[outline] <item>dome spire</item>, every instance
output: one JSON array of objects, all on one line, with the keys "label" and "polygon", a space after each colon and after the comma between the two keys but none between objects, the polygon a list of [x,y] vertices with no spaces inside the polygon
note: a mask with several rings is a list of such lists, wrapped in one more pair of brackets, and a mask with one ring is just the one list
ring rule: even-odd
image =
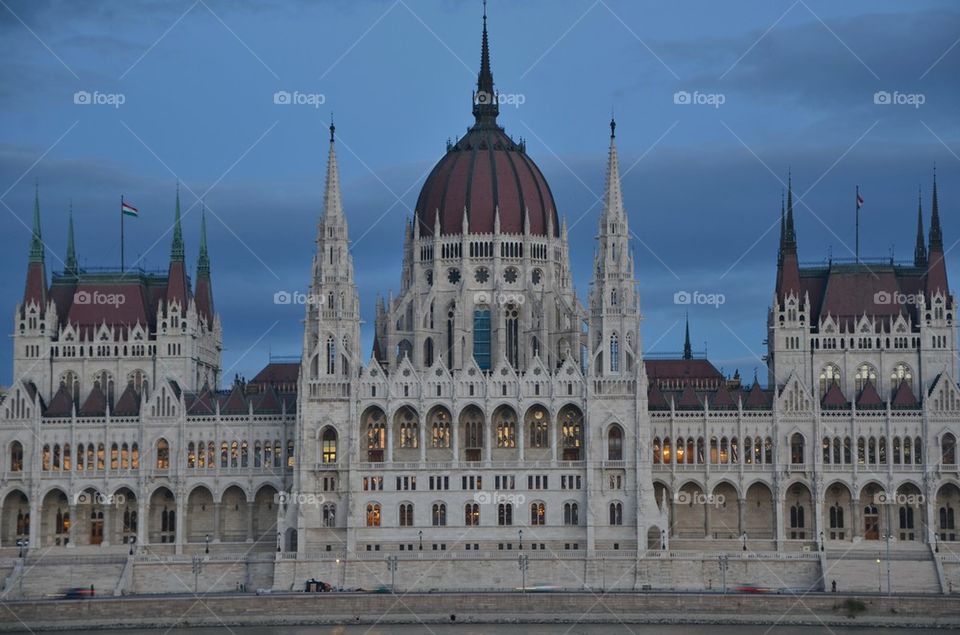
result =
[{"label": "dome spire", "polygon": [[76,275],[78,271],[74,237],[73,210],[71,199],[69,208],[66,257],[64,270],[66,274]]},{"label": "dome spire", "polygon": [[496,119],[499,113],[499,109],[495,92],[493,78],[491,69],[489,45],[487,27],[486,0],[483,2],[483,20],[480,70],[478,76],[477,88],[473,95],[473,112],[477,124],[496,124]]},{"label": "dome spire", "polygon": [[925,247],[924,235],[921,192],[918,187],[918,204],[917,227],[917,235],[914,259],[914,265],[917,267],[925,267],[927,263],[926,246]]}]

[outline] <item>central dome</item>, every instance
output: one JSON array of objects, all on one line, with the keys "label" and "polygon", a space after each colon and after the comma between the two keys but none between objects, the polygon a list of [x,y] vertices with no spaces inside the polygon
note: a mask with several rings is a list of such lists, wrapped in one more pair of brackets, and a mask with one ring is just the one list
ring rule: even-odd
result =
[{"label": "central dome", "polygon": [[470,233],[493,233],[495,229],[495,212],[499,207],[500,233],[524,233],[524,214],[529,213],[529,232],[534,235],[546,235],[549,227],[558,236],[559,227],[552,193],[541,171],[525,152],[523,146],[510,139],[500,127],[478,124],[448,150],[429,175],[420,193],[415,210],[421,235],[432,235],[436,219],[439,213],[441,235],[463,233],[464,209],[467,215]]},{"label": "central dome", "polygon": [[473,96],[473,112],[476,122],[460,140],[450,146],[426,179],[417,201],[415,212],[420,235],[432,235],[438,215],[441,235],[462,234],[466,214],[469,233],[495,233],[495,212],[499,209],[500,233],[524,233],[526,214],[529,218],[529,232],[533,235],[559,235],[559,225],[553,196],[541,171],[525,152],[525,144],[514,142],[497,123],[499,96],[494,89],[490,63],[486,19],[484,14],[481,61],[477,89]]}]

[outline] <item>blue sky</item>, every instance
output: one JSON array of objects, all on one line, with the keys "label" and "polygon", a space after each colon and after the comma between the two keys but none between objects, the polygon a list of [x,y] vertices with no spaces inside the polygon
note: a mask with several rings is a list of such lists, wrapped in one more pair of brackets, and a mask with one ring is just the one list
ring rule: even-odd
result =
[{"label": "blue sky", "polygon": [[[299,1],[280,4],[220,0],[78,3],[61,0],[0,1],[0,264],[4,271],[0,331],[12,334],[14,305],[23,287],[34,182],[39,179],[48,267],[62,267],[68,204],[73,201],[79,262],[89,267],[119,264],[118,198],[123,194],[141,208],[142,217],[127,223],[126,257],[151,267],[167,267],[175,183],[181,181],[188,259],[195,265],[201,195],[206,200],[216,306],[224,325],[224,369],[251,377],[273,355],[299,355],[302,307],[274,305],[274,292],[305,289],[322,200],[330,112],[336,119],[343,190],[364,314],[364,347],[368,352],[376,293],[398,288],[402,230],[427,171],[472,121],[470,95],[479,62],[481,3],[446,0]],[[624,192],[634,238],[647,350],[673,352],[682,346],[684,312],[689,311],[693,341],[729,374],[736,368],[747,378],[763,365],[766,313],[773,289],[780,196],[789,168],[794,176],[801,261],[853,257],[855,185],[867,200],[862,213],[861,252],[869,257],[912,257],[918,186],[922,189],[927,224],[933,165],[937,166],[949,272],[958,281],[956,204],[960,197],[960,128],[955,108],[960,94],[960,11],[955,2],[697,1],[674,3],[627,0],[490,0],[489,19],[494,77],[499,90],[524,102],[502,107],[500,121],[514,137],[522,137],[551,184],[560,213],[569,219],[576,288],[585,301],[603,183],[611,107],[616,113]],[[678,306],[673,299],[678,291],[724,294],[723,306]],[[122,96],[123,105],[74,103],[77,91]],[[11,339],[0,342],[0,383],[11,382]],[[274,104],[277,90],[318,96],[315,104]],[[675,104],[678,91],[716,104]],[[878,90],[903,103],[874,103]]]}]

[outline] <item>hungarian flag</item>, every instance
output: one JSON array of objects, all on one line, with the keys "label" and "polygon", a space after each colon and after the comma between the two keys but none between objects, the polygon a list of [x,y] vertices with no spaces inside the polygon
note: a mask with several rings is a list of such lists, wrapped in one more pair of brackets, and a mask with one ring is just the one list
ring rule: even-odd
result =
[{"label": "hungarian flag", "polygon": [[858,190],[857,193],[856,197],[857,203],[857,210],[859,210],[862,206],[864,202],[864,200],[862,196],[860,194]]},{"label": "hungarian flag", "polygon": [[138,209],[125,201],[122,201],[121,210],[122,214],[135,217],[139,216]]}]

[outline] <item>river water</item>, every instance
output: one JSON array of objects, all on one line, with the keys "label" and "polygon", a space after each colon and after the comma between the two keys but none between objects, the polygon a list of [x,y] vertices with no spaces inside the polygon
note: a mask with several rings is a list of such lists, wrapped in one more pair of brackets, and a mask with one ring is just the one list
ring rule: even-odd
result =
[{"label": "river water", "polygon": [[151,633],[177,635],[439,635],[487,635],[492,633],[500,635],[784,635],[873,635],[903,635],[917,633],[932,634],[950,632],[924,629],[889,629],[798,626],[751,626],[600,624],[581,624],[531,625],[449,625],[391,625],[311,626],[282,626],[195,628],[159,629],[155,631],[131,630],[75,631],[68,632],[60,631],[60,635],[138,635]]}]

